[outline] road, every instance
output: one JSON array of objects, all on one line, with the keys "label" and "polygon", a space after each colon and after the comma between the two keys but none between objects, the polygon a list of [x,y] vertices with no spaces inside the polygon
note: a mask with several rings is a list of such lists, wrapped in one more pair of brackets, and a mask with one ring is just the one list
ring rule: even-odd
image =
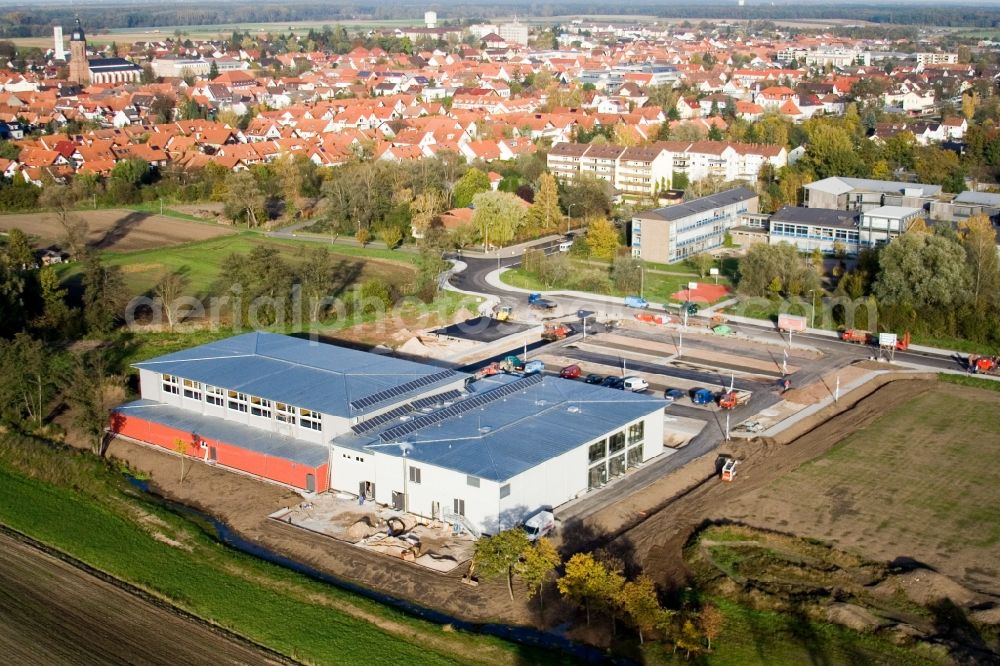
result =
[{"label": "road", "polygon": [[[719,412],[678,405],[667,409],[667,417],[674,410],[678,416],[690,416],[708,420],[708,425],[685,446],[671,455],[658,457],[631,473],[613,482],[613,487],[602,492],[590,493],[556,511],[557,517],[565,524],[582,519],[647,486],[691,461],[715,450],[724,438],[725,426],[724,417]],[[854,360],[867,359],[875,353],[873,348],[845,342],[832,337],[812,334],[796,334],[795,342],[808,345],[823,353],[823,357],[796,364],[800,369],[789,377],[795,386],[801,386],[818,380],[833,368]],[[503,297],[516,293],[518,298],[524,298],[523,293],[506,290],[487,282],[487,276],[498,268],[498,260],[463,257],[466,269],[451,276],[450,284],[464,291]],[[642,311],[610,303],[606,300],[545,295],[560,304],[563,312],[586,310],[593,312],[615,312],[627,318]],[[736,387],[754,390],[751,404],[732,411],[731,422],[736,423],[776,403],[780,398],[771,388],[737,379]],[[627,363],[632,369],[672,375],[716,385],[720,384],[718,373],[685,369],[631,360]],[[933,369],[952,370],[962,367],[958,359],[943,355],[897,351],[894,358],[898,362],[917,363]],[[558,352],[576,359],[616,366],[621,362],[618,356],[573,349],[570,345],[574,340],[567,340]],[[734,332],[781,342],[780,335],[772,324],[729,323]],[[710,335],[685,336],[685,348],[700,347],[725,352],[730,350],[715,343]],[[520,262],[520,256],[501,259],[499,266],[517,266]],[[553,243],[539,245],[548,252],[553,251]],[[522,349],[512,349],[497,356],[520,353]]]},{"label": "road", "polygon": [[288,663],[228,634],[157,603],[153,603],[0,531],[0,660],[7,664],[44,664],[48,666],[169,665],[198,664],[275,664]]}]

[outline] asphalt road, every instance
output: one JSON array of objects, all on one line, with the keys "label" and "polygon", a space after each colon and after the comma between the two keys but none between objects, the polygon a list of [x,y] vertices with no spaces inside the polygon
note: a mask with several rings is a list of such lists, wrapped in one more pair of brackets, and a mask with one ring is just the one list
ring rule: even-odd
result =
[{"label": "asphalt road", "polygon": [[7,664],[43,664],[50,666],[164,665],[169,666],[204,664],[277,664],[290,662],[279,660],[247,643],[169,608],[149,601],[4,533],[0,533],[0,662]]}]

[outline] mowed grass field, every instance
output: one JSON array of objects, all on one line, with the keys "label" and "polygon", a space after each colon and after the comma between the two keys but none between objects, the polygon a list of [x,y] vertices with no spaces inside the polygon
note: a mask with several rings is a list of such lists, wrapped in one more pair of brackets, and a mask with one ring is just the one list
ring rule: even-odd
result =
[{"label": "mowed grass field", "polygon": [[853,432],[830,451],[741,500],[739,507],[726,511],[728,516],[751,524],[818,539],[884,562],[907,558],[921,562],[965,584],[985,592],[1000,593],[1000,468],[994,463],[1000,456],[1000,393],[940,382],[932,389],[891,410],[870,425]]},{"label": "mowed grass field", "polygon": [[[200,297],[212,295],[221,276],[224,262],[230,254],[248,254],[253,248],[262,246],[276,249],[281,257],[293,265],[304,261],[310,250],[325,245],[300,241],[270,239],[250,231],[236,235],[165,247],[127,252],[105,252],[101,256],[108,265],[121,267],[128,287],[133,294],[149,293],[163,276],[172,272],[181,272],[188,278],[188,294]],[[339,261],[339,268],[346,268],[353,263],[360,272],[356,283],[373,278],[380,278],[391,284],[402,284],[412,277],[412,269],[404,263],[413,259],[405,253],[362,249],[348,246],[330,246]],[[69,264],[63,270],[63,280],[71,279],[83,269],[79,264]]]}]

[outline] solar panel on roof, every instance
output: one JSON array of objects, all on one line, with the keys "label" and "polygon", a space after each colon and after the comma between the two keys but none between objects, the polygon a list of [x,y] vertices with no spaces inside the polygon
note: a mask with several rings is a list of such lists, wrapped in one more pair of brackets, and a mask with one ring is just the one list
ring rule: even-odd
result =
[{"label": "solar panel on roof", "polygon": [[408,422],[389,428],[380,434],[380,440],[384,442],[390,442],[420,429],[434,424],[451,417],[459,416],[463,413],[490,403],[539,383],[543,380],[543,375],[537,374],[514,381],[469,399],[464,400],[452,406],[414,419]]},{"label": "solar panel on roof", "polygon": [[443,393],[414,401],[410,403],[414,409],[418,410],[434,406],[440,402],[454,401],[461,397],[461,392],[457,390],[451,390]]},{"label": "solar panel on roof", "polygon": [[384,413],[369,418],[362,422],[352,426],[352,430],[357,434],[361,434],[376,429],[380,426],[390,422],[412,411],[412,406],[408,404],[396,408]]},{"label": "solar panel on roof", "polygon": [[455,370],[445,370],[444,371],[416,378],[403,384],[380,391],[350,402],[351,409],[356,411],[391,400],[399,396],[413,391],[424,386],[428,386],[457,375]]}]

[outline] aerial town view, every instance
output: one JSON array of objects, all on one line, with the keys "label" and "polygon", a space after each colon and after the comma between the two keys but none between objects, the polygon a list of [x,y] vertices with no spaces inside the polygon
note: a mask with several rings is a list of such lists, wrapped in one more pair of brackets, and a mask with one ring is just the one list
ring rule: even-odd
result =
[{"label": "aerial town view", "polygon": [[149,0],[0,0],[0,665],[437,664],[1000,665],[1000,5],[988,2],[642,1],[617,5],[585,0],[355,3],[348,0],[156,2]]}]

